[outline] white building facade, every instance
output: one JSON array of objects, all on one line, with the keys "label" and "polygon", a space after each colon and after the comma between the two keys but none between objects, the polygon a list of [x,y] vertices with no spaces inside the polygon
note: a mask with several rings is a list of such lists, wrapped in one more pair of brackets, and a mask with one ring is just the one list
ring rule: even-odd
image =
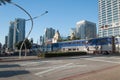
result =
[{"label": "white building facade", "polygon": [[120,0],[98,0],[99,2],[99,25],[98,29],[99,37],[114,36],[119,36],[120,34]]},{"label": "white building facade", "polygon": [[97,37],[96,36],[96,24],[92,22],[84,20],[77,22],[76,25],[76,37],[82,39],[89,39]]}]

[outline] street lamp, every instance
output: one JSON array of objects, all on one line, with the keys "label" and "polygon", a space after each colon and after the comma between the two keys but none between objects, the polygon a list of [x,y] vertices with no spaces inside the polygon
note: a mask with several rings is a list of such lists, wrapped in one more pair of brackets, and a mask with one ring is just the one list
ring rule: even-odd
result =
[{"label": "street lamp", "polygon": [[17,4],[13,2],[10,1],[12,0],[0,0],[0,5],[5,4],[6,4],[6,2],[11,4],[19,8],[23,11],[29,16],[31,23],[31,28],[28,34],[22,43],[21,48],[20,46],[19,58],[21,58],[21,50],[23,45],[25,41],[29,36],[33,28],[33,20],[30,14],[23,8]]},{"label": "street lamp", "polygon": [[19,54],[19,58],[21,58],[21,52],[23,45],[25,41],[29,36],[33,28],[33,19],[35,19],[49,12],[47,11],[41,15],[36,17],[33,17],[32,19],[32,17],[24,8],[17,4],[13,2],[10,1],[12,0],[0,0],[0,5],[4,4],[9,3],[19,8],[26,13],[29,17],[29,19],[25,21],[31,20],[29,21],[31,21],[31,28],[26,37],[23,41],[21,46],[20,49]]},{"label": "street lamp", "polygon": [[[31,32],[32,31],[30,31],[27,36],[24,40],[21,45],[19,54],[19,58],[21,58],[21,52],[23,45],[24,43],[25,45],[25,41],[29,36]],[[46,11],[39,16],[34,17],[29,19],[24,20],[26,21],[30,21],[32,19],[33,20],[38,18],[48,13],[48,11]],[[32,29],[31,28],[31,30],[32,30]],[[25,51],[26,53],[26,50]]]},{"label": "street lamp", "polygon": [[23,11],[29,16],[31,23],[31,28],[26,37],[23,41],[20,48],[19,54],[19,58],[21,58],[21,52],[23,45],[25,41],[29,36],[33,28],[33,20],[30,14],[23,8],[17,4],[13,2],[10,2],[10,4],[14,5],[19,8]]},{"label": "street lamp", "polygon": [[9,2],[12,4],[24,11],[29,17],[31,19],[25,20],[28,21],[30,20],[31,22],[31,28],[26,37],[23,41],[20,48],[19,54],[19,58],[21,58],[21,52],[23,45],[24,43],[25,45],[25,41],[29,36],[33,28],[33,19],[35,19],[39,17],[44,15],[45,14],[49,12],[47,11],[39,16],[35,17],[32,18],[30,14],[23,8],[17,4],[12,2]]},{"label": "street lamp", "polygon": [[[45,12],[38,16],[32,18],[33,20],[38,18],[48,13],[48,11],[45,11]],[[25,46],[25,41],[24,41],[21,46],[20,48],[19,57],[21,57],[21,51],[24,44]],[[25,21],[30,21],[32,19],[25,19]],[[20,32],[16,26],[16,28],[17,32],[21,33]],[[20,22],[16,22],[16,24],[18,23]],[[28,37],[25,39],[26,40]]]}]

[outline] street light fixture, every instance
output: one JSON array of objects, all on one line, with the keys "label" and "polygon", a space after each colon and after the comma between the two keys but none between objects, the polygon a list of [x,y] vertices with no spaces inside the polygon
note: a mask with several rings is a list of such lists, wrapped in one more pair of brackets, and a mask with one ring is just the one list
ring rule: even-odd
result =
[{"label": "street light fixture", "polygon": [[23,41],[20,48],[19,54],[19,58],[21,58],[21,52],[23,45],[25,41],[29,36],[33,28],[33,20],[30,14],[23,8],[17,4],[13,2],[10,2],[10,4],[14,5],[19,8],[23,11],[29,16],[31,23],[31,28],[25,39]]},{"label": "street light fixture", "polygon": [[20,48],[19,54],[19,58],[21,58],[21,52],[23,45],[24,43],[25,45],[25,41],[29,36],[33,28],[33,19],[35,19],[39,17],[44,15],[45,14],[49,12],[47,11],[39,16],[35,17],[32,18],[30,14],[23,8],[17,4],[13,2],[9,2],[12,4],[24,11],[29,17],[31,19],[26,20],[26,21],[30,20],[31,22],[31,28],[26,37],[23,41]]},{"label": "street light fixture", "polygon": [[[24,43],[25,45],[25,40],[29,37],[30,33],[29,31],[28,35],[29,34],[24,40],[20,48],[19,57],[20,59],[21,57],[21,52],[23,45]],[[48,11],[46,11],[39,16],[33,17],[32,20],[39,18],[40,17],[48,13]],[[27,21],[31,20],[32,19],[26,19],[28,20],[24,20]],[[25,49],[25,51],[26,51],[26,50]]]},{"label": "street light fixture", "polygon": [[[27,19],[31,21],[31,28],[26,37],[23,41],[22,44],[20,48],[19,54],[19,58],[21,58],[21,50],[25,41],[29,36],[33,28],[33,19],[37,19],[35,18],[40,17],[38,16],[33,18],[32,17],[24,8],[17,4],[13,2],[10,1],[12,0],[0,0],[0,5],[4,4],[9,3],[19,8],[23,11],[28,15],[30,19]],[[41,16],[49,12],[47,10],[45,13],[41,15]]]},{"label": "street light fixture", "polygon": [[21,50],[23,45],[25,41],[29,36],[33,28],[33,20],[30,14],[23,8],[17,4],[13,2],[10,1],[12,0],[0,0],[0,5],[5,4],[6,4],[6,2],[11,4],[19,8],[23,11],[29,16],[31,23],[31,28],[28,34],[22,43],[21,48],[20,46],[19,58],[21,58]]}]

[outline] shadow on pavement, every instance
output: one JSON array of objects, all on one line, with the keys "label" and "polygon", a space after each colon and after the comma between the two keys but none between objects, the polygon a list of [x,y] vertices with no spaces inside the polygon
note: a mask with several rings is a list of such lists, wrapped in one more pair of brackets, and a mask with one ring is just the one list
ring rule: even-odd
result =
[{"label": "shadow on pavement", "polygon": [[28,74],[29,72],[30,71],[20,70],[14,70],[16,71],[12,70],[8,70],[10,71],[0,71],[0,78],[4,78],[11,77],[15,76],[20,75]]},{"label": "shadow on pavement", "polygon": [[0,68],[8,68],[17,67],[21,67],[19,65],[15,64],[2,64],[1,66],[0,64]]}]

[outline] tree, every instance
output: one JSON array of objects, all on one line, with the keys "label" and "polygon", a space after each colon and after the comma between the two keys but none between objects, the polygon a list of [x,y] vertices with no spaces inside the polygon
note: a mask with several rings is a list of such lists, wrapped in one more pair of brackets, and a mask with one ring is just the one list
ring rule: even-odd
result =
[{"label": "tree", "polygon": [[[26,46],[26,49],[30,49],[32,46],[31,40],[30,42],[28,39],[26,39],[23,45],[22,49],[25,49]],[[16,44],[15,46],[18,48],[16,49],[20,49],[21,45],[22,45],[23,41],[21,41],[17,43]]]},{"label": "tree", "polygon": [[6,3],[10,3],[12,1],[10,0],[0,0],[0,5],[4,4],[5,6]]}]

